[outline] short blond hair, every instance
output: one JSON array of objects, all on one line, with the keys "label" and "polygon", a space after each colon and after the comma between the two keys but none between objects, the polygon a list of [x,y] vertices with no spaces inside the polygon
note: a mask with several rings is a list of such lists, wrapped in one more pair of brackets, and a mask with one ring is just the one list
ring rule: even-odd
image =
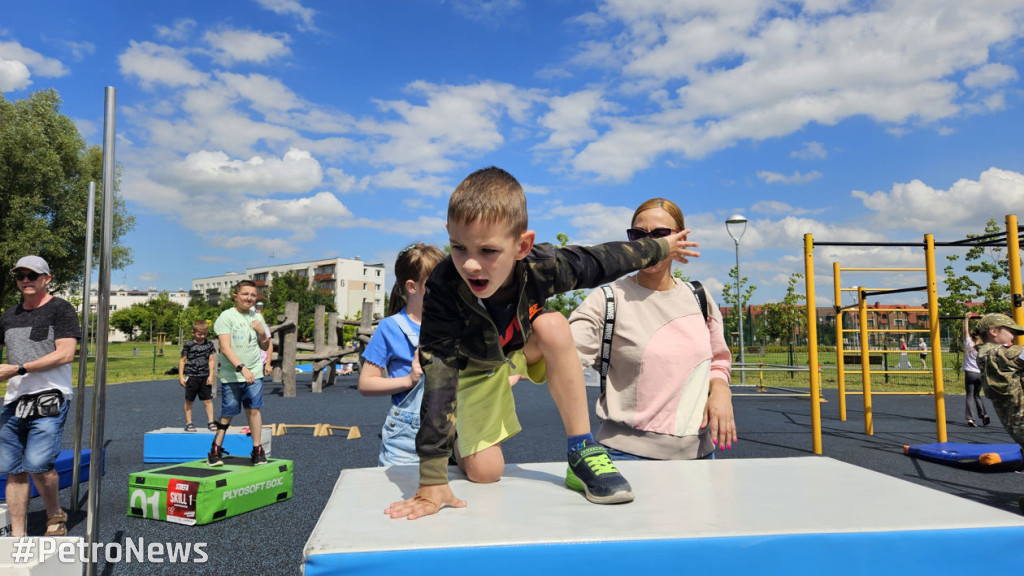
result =
[{"label": "short blond hair", "polygon": [[644,202],[635,210],[631,222],[631,226],[635,225],[637,219],[641,213],[650,210],[659,208],[665,210],[674,220],[679,230],[685,229],[685,221],[683,213],[677,204],[670,200],[663,198],[653,198]]},{"label": "short blond hair", "polygon": [[449,222],[469,224],[479,220],[489,224],[496,224],[506,225],[513,234],[520,234],[526,231],[528,226],[527,204],[523,188],[513,176],[504,170],[492,166],[477,171],[466,177],[457,187],[450,197],[447,216]]}]

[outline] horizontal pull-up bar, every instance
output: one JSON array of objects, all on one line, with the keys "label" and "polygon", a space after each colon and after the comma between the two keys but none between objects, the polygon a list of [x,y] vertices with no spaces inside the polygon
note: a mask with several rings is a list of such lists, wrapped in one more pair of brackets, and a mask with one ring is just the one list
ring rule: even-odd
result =
[{"label": "horizontal pull-up bar", "polygon": [[912,287],[899,289],[883,290],[863,290],[862,293],[863,297],[875,296],[900,293],[923,291],[927,290],[928,286],[921,286],[917,287]]},{"label": "horizontal pull-up bar", "polygon": [[[904,329],[900,328],[878,329],[872,329],[868,328],[867,333],[903,333],[920,332],[925,333],[931,331],[928,329]],[[842,332],[847,333],[859,333],[860,329],[854,328],[856,329],[843,329]]]},{"label": "horizontal pull-up bar", "polygon": [[850,271],[873,272],[925,272],[927,268],[872,268],[854,267],[848,268],[840,266],[839,271]]}]

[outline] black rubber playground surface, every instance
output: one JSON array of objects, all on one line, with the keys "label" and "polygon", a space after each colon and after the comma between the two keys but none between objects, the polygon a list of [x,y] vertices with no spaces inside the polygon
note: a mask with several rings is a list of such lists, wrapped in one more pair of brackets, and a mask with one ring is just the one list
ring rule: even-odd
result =
[{"label": "black rubber playground surface", "polygon": [[[209,559],[205,564],[99,563],[97,574],[297,574],[303,561],[302,549],[327,501],[342,469],[375,466],[387,399],[361,397],[355,389],[356,376],[340,377],[337,384],[313,395],[309,375],[299,375],[297,398],[283,398],[278,382],[265,387],[264,423],[358,425],[363,438],[347,440],[343,434],[313,438],[311,430],[294,430],[273,438],[271,457],[294,460],[294,492],[290,500],[204,526],[186,526],[126,516],[129,474],[164,465],[142,463],[144,432],[168,426],[183,426],[182,390],[175,379],[108,386],[105,427],[106,469],[101,491],[99,542],[169,542],[204,542]],[[914,459],[903,455],[903,444],[935,443],[934,399],[930,396],[874,396],[874,436],[865,436],[860,396],[848,396],[848,420],[839,421],[836,392],[827,390],[822,408],[823,455],[1004,510],[1019,513],[1017,501],[1024,492],[1024,475],[1013,471],[975,472]],[[734,402],[741,439],[730,450],[720,451],[718,458],[813,457],[809,398],[736,387]],[[560,461],[565,457],[564,429],[545,387],[523,383],[514,387],[523,432],[506,443],[504,452],[509,463]],[[949,442],[1010,443],[1010,439],[995,418],[989,427],[969,428],[963,422],[964,396],[950,395],[945,399]],[[69,518],[69,535],[85,537],[85,501],[88,484],[81,485],[81,511]],[[30,505],[29,533],[43,533],[46,513],[38,497]],[[69,416],[64,448],[73,447],[72,421]],[[61,490],[61,505],[69,508],[71,490]],[[195,413],[197,427],[206,424],[197,402]],[[777,486],[778,491],[802,490],[800,485]],[[86,413],[91,410],[91,393],[86,393]],[[388,502],[373,502],[383,512]],[[593,402],[597,389],[587,388]],[[244,424],[244,416],[232,423]],[[338,527],[351,531],[358,526]]]}]

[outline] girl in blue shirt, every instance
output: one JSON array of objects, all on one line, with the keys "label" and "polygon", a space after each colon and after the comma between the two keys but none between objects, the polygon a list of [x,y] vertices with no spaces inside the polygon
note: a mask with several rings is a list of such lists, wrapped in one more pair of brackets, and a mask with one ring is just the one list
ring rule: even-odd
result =
[{"label": "girl in blue shirt", "polygon": [[419,416],[423,390],[422,371],[416,357],[426,281],[435,266],[445,258],[443,252],[434,246],[417,243],[404,248],[398,255],[395,265],[395,284],[389,299],[388,316],[380,321],[362,356],[364,362],[360,371],[358,390],[365,396],[391,395],[391,404],[382,432],[382,443],[379,458],[379,466],[419,463],[415,448],[415,438],[420,426]]}]

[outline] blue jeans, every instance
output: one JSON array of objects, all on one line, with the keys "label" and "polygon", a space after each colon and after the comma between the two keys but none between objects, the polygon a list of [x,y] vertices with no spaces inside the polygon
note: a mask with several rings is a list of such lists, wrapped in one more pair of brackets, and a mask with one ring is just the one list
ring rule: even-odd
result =
[{"label": "blue jeans", "polygon": [[[654,459],[640,456],[625,452],[606,446],[604,446],[609,456],[612,460],[656,460]],[[713,451],[699,459],[715,459],[715,452]]]},{"label": "blue jeans", "polygon": [[251,409],[258,409],[263,407],[263,378],[257,378],[250,384],[244,382],[221,382],[221,395],[222,399],[220,417],[229,418],[239,414],[242,408]]},{"label": "blue jeans", "polygon": [[400,403],[391,405],[382,430],[382,440],[378,463],[381,466],[408,464],[417,464],[419,460],[415,446],[415,441],[420,425],[420,409],[423,392],[423,379],[404,397]]},{"label": "blue jeans", "polygon": [[15,416],[16,401],[5,405],[0,413],[0,475],[11,475],[26,472],[33,474],[45,473],[54,468],[54,463],[61,450],[63,430],[70,404],[69,399],[64,399],[61,403],[60,413],[54,416],[23,419]]}]

